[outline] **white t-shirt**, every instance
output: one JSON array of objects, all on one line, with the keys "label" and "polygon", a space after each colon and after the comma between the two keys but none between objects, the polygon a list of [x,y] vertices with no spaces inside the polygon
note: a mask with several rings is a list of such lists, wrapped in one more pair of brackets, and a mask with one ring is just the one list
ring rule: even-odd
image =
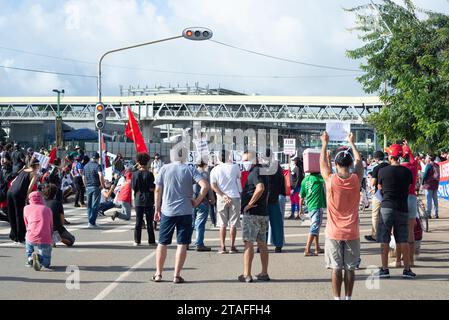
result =
[{"label": "white t-shirt", "polygon": [[210,182],[217,184],[218,187],[223,193],[232,198],[240,198],[241,186],[240,180],[241,176],[240,170],[238,165],[229,163],[222,163],[212,169],[210,175]]}]

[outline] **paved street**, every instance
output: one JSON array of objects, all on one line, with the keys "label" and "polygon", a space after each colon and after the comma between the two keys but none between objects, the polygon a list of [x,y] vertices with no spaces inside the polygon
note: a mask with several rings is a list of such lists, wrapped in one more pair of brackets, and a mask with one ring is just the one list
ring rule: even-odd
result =
[{"label": "paved street", "polygon": [[[8,238],[9,227],[6,223],[0,222],[0,299],[163,299],[293,299],[297,300],[318,299],[331,299],[330,282],[330,272],[325,269],[323,256],[304,258],[303,253],[308,227],[297,221],[286,220],[286,243],[284,253],[270,255],[270,274],[272,282],[244,284],[237,282],[237,277],[242,271],[243,258],[241,253],[233,255],[218,255],[218,231],[211,229],[209,222],[206,234],[206,244],[213,247],[211,254],[189,251],[183,275],[188,282],[181,285],[171,284],[174,261],[174,246],[169,251],[163,283],[149,282],[155,270],[155,251],[146,246],[133,247],[133,219],[131,223],[119,221],[114,222],[108,217],[99,217],[100,230],[90,230],[84,229],[87,222],[85,209],[73,209],[70,204],[66,208],[66,216],[71,223],[69,229],[78,239],[73,249],[60,244],[53,252],[52,262],[54,271],[37,272],[25,267],[24,247],[11,244]],[[447,299],[449,290],[449,211],[445,202],[442,207],[441,220],[430,220],[431,233],[425,233],[421,249],[421,255],[414,270],[417,274],[416,280],[405,280],[401,279],[402,269],[391,269],[392,279],[381,281],[379,289],[369,290],[366,285],[367,273],[366,266],[380,264],[378,245],[362,240],[362,268],[358,270],[353,299]],[[78,266],[80,273],[80,290],[67,290],[65,280],[71,275],[65,272],[68,265]],[[361,235],[369,234],[371,211],[361,214]],[[260,260],[255,256],[253,274],[260,272]],[[239,249],[243,248],[239,239]]]}]

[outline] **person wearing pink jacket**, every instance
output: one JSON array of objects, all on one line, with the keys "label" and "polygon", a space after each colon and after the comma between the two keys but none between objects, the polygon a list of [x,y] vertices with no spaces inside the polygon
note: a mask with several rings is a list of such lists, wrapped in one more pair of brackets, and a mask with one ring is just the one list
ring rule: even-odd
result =
[{"label": "person wearing pink jacket", "polygon": [[[45,206],[45,203],[40,193],[36,191],[31,193],[29,196],[29,205],[25,206],[24,211],[24,218],[26,229],[26,245],[27,267],[33,267],[36,271],[40,271],[42,267],[46,268],[50,268],[53,239],[53,217],[51,209]],[[34,252],[36,246],[38,251]]]}]

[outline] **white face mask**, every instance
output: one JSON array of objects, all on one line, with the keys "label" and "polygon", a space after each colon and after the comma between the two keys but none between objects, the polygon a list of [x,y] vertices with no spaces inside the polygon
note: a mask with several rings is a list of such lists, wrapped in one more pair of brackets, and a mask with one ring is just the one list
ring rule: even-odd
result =
[{"label": "white face mask", "polygon": [[249,171],[251,169],[252,163],[251,161],[244,161],[242,164],[245,171]]}]

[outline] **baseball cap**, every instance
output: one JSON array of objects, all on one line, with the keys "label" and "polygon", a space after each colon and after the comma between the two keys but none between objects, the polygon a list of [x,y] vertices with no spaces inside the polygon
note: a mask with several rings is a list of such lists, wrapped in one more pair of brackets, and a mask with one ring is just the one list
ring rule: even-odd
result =
[{"label": "baseball cap", "polygon": [[92,155],[92,158],[95,159],[99,159],[100,157],[99,153],[98,152],[94,152]]},{"label": "baseball cap", "polygon": [[385,151],[391,156],[395,157],[399,157],[403,155],[403,149],[401,145],[397,144],[393,144],[389,147],[385,148]]}]

